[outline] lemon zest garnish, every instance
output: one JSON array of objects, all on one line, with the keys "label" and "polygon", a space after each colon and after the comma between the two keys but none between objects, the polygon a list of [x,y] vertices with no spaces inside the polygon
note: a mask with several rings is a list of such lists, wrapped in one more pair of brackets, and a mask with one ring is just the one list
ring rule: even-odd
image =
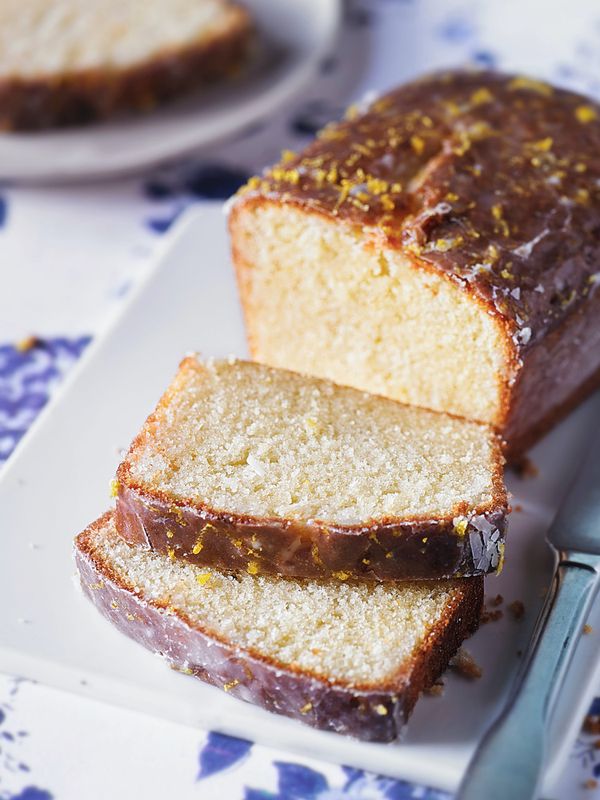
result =
[{"label": "lemon zest garnish", "polygon": [[476,106],[491,102],[495,99],[489,89],[485,87],[481,87],[473,92],[470,99],[471,103]]},{"label": "lemon zest garnish", "polygon": [[343,581],[347,580],[350,576],[350,574],[346,572],[343,571],[333,572],[333,577],[337,578],[339,580]]},{"label": "lemon zest garnish", "polygon": [[551,96],[553,93],[553,89],[549,84],[524,76],[517,76],[508,83],[508,89],[511,90],[527,89],[547,97]]},{"label": "lemon zest garnish", "polygon": [[367,179],[367,190],[371,193],[377,195],[383,194],[388,191],[389,185],[387,181],[377,178],[370,176]]},{"label": "lemon zest garnish", "polygon": [[586,124],[597,119],[597,113],[595,109],[591,106],[587,105],[579,105],[575,110],[575,115],[578,121],[583,124]]},{"label": "lemon zest garnish", "polygon": [[462,536],[466,533],[468,525],[468,520],[465,518],[455,518],[453,522],[454,529],[458,535]]},{"label": "lemon zest garnish", "polygon": [[249,191],[254,190],[260,188],[262,182],[260,177],[256,176],[252,176],[247,182],[243,188],[243,191]]},{"label": "lemon zest garnish", "polygon": [[498,546],[499,550],[499,562],[497,567],[496,574],[499,575],[502,571],[504,566],[505,558],[505,542],[500,542]]},{"label": "lemon zest garnish", "polygon": [[415,152],[419,155],[422,153],[425,147],[425,142],[422,137],[416,135],[412,135],[410,139],[411,146]]},{"label": "lemon zest garnish", "polygon": [[316,542],[312,544],[311,549],[312,558],[314,563],[322,566],[323,564],[319,551],[318,546]]}]

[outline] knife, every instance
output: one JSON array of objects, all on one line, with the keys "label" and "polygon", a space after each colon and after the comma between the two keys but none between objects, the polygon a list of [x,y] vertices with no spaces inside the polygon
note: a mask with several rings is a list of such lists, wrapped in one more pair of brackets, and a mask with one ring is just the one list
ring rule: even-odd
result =
[{"label": "knife", "polygon": [[600,586],[600,434],[596,436],[547,534],[547,540],[556,553],[556,563],[553,579],[520,670],[517,675],[505,708],[486,733],[476,750],[457,793],[456,800],[531,800],[535,798],[543,766],[548,725],[554,706],[589,610]]}]

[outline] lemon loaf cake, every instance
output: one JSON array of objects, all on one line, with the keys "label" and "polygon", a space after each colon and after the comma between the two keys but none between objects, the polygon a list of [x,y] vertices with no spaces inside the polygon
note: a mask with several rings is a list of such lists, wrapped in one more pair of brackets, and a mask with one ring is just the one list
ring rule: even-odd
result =
[{"label": "lemon loaf cake", "polygon": [[219,687],[234,696],[314,726],[374,741],[391,741],[398,736],[419,695],[436,681],[463,640],[477,628],[482,600],[483,578],[414,583],[334,582],[244,575],[236,576],[198,567],[125,543],[116,533],[112,516],[108,513],[76,538],[75,555],[83,590],[103,615],[127,635],[164,658],[176,668]]},{"label": "lemon loaf cake", "polygon": [[115,488],[117,530],[127,540],[200,565],[250,573],[310,577],[385,579],[435,578],[474,575],[498,569],[502,559],[506,506],[500,441],[487,426],[412,407],[316,378],[235,359],[202,362],[192,355],[182,362],[179,372],[119,466]]},{"label": "lemon loaf cake", "polygon": [[450,71],[424,77],[349,113],[344,122],[329,124],[301,154],[284,153],[281,162],[247,184],[232,205],[229,228],[252,357],[260,361],[320,376],[423,407],[445,411],[493,425],[505,436],[511,456],[518,456],[600,382],[600,106],[586,98],[527,77],[474,71]]},{"label": "lemon loaf cake", "polygon": [[93,0],[4,0],[0,7],[0,127],[7,129],[33,129],[88,122],[124,110],[146,110],[184,91],[227,74],[239,64],[247,48],[251,27],[249,15],[244,9],[226,0]]}]

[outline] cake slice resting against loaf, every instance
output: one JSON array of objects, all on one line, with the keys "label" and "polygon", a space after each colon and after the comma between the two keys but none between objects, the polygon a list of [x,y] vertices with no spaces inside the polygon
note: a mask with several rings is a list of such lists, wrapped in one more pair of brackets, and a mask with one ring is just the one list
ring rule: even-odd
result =
[{"label": "cake slice resting against loaf", "polygon": [[471,71],[452,71],[430,75],[384,95],[366,107],[352,109],[344,122],[328,125],[301,154],[284,153],[281,162],[242,189],[229,215],[232,245],[252,356],[260,361],[325,377],[416,405],[446,411],[494,425],[508,442],[511,456],[518,456],[600,382],[600,105],[584,97],[523,76]]},{"label": "cake slice resting against loaf", "polygon": [[119,466],[116,484],[116,523],[120,534],[128,541],[198,564],[247,573],[313,577],[380,579],[435,578],[481,574],[501,566],[506,509],[500,442],[487,426],[416,408],[304,375],[235,359],[202,362],[192,355],[183,361],[176,376]]},{"label": "cake slice resting against loaf", "polygon": [[83,590],[104,616],[126,635],[165,657],[172,666],[228,691],[234,696],[318,727],[374,741],[391,741],[397,737],[421,691],[434,684],[463,639],[476,630],[482,601],[483,578],[417,583],[382,583],[299,580],[245,575],[235,576],[196,566],[125,543],[116,533],[112,515],[108,513],[76,538],[75,555]]},{"label": "cake slice resting against loaf", "polygon": [[0,127],[8,129],[33,129],[88,122],[125,110],[146,110],[184,91],[227,74],[239,65],[248,47],[251,29],[250,17],[244,9],[227,0],[47,0],[4,0],[0,6]]}]

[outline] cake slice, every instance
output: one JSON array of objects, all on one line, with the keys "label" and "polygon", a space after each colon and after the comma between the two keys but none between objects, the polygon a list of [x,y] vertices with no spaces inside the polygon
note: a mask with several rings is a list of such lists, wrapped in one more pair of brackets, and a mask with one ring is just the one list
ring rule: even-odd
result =
[{"label": "cake slice", "polygon": [[116,473],[116,525],[124,539],[191,562],[227,570],[291,576],[378,579],[436,578],[474,575],[496,570],[501,565],[506,509],[500,442],[487,426],[412,407],[315,378],[236,359],[203,362],[192,356],[182,362],[179,372],[138,435]]},{"label": "cake slice", "polygon": [[456,70],[425,76],[350,112],[346,120],[329,125],[298,155],[286,151],[281,162],[247,184],[234,202],[230,217],[232,246],[252,357],[262,362],[312,374],[414,404],[493,424],[507,442],[510,458],[516,458],[600,383],[600,104],[585,97],[524,76]]},{"label": "cake slice", "polygon": [[80,124],[107,117],[119,111],[144,111],[185,91],[228,74],[240,64],[248,48],[251,30],[250,16],[246,10],[228,0],[96,0],[88,3],[81,0],[3,0],[0,9],[0,127],[7,129],[38,129],[61,125]]},{"label": "cake slice", "polygon": [[436,582],[406,583],[344,582],[288,579],[246,575],[236,576],[198,567],[127,544],[116,533],[112,515],[108,513],[76,538],[75,556],[84,593],[119,630],[167,660],[173,667],[221,688],[239,698],[322,729],[348,734],[367,740],[385,742],[397,738],[421,691],[435,683],[464,638],[476,630],[482,602],[483,578]]}]

